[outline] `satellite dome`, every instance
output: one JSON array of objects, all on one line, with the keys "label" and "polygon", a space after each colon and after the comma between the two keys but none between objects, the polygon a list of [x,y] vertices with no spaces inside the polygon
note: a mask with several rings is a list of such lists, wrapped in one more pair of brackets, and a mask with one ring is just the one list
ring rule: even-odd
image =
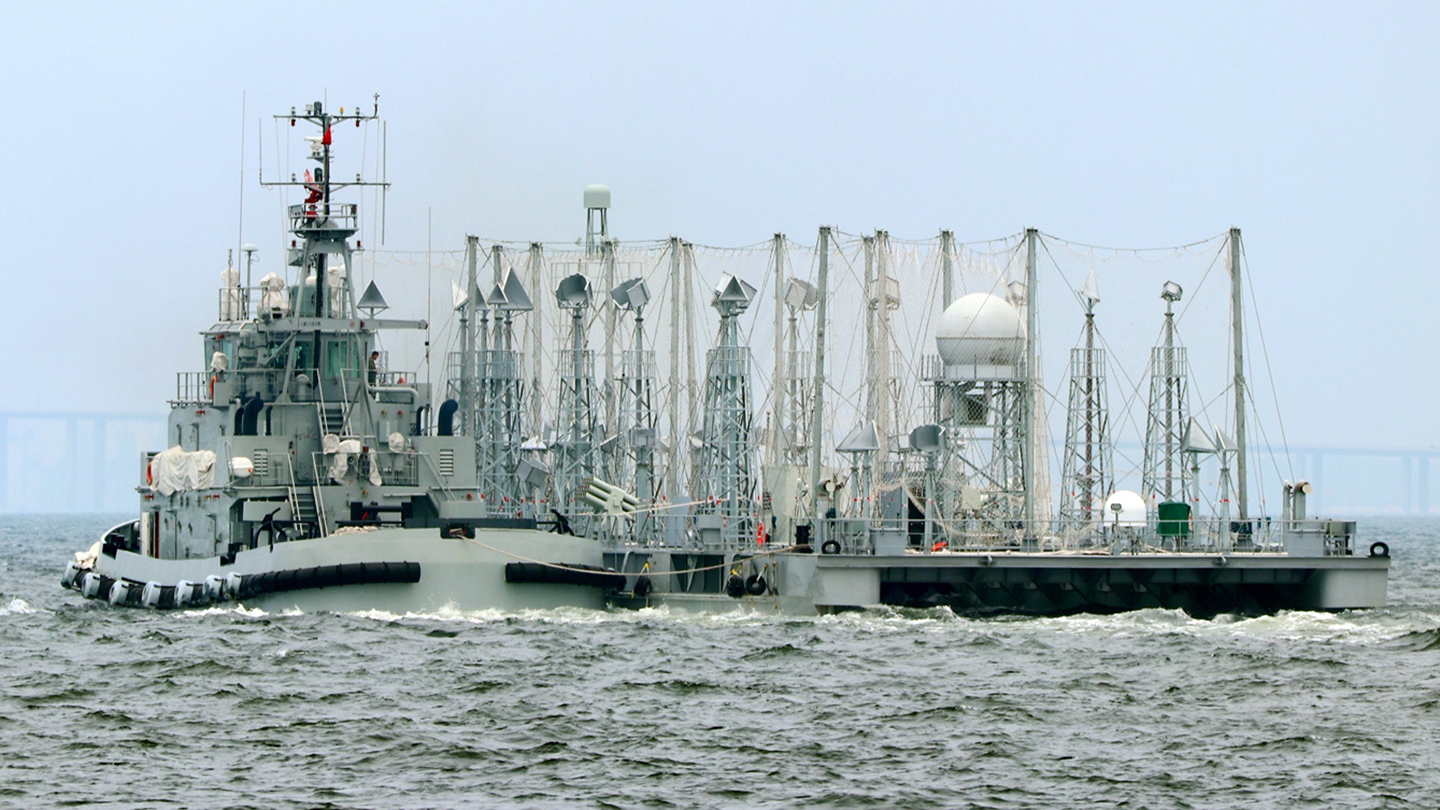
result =
[{"label": "satellite dome", "polygon": [[962,297],[950,305],[942,314],[936,330],[936,340],[940,356],[946,366],[967,366],[1012,367],[1018,365],[1025,349],[1025,326],[1019,312],[1002,298],[986,293],[974,293]]},{"label": "satellite dome", "polygon": [[1140,494],[1129,490],[1118,490],[1109,496],[1105,502],[1103,521],[1104,525],[1125,528],[1145,527],[1147,514],[1145,500]]},{"label": "satellite dome", "polygon": [[611,192],[607,185],[593,184],[585,187],[584,192],[584,206],[587,210],[592,209],[609,209],[611,202]]}]

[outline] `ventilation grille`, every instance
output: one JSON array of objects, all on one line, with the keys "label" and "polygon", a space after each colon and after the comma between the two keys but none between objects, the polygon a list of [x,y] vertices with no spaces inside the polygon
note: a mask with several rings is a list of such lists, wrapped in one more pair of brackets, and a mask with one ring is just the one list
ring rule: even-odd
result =
[{"label": "ventilation grille", "polygon": [[452,477],[454,474],[455,463],[454,458],[454,450],[449,448],[441,448],[438,453],[438,467],[440,475],[444,477]]},{"label": "ventilation grille", "polygon": [[255,449],[252,454],[253,474],[257,476],[267,476],[269,472],[269,463],[268,450],[260,449]]}]

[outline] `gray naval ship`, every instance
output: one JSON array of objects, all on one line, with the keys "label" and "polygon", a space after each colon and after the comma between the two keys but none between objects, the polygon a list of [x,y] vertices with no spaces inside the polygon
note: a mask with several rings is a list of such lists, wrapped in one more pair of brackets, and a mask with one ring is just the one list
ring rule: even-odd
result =
[{"label": "gray naval ship", "polygon": [[[1212,251],[1200,280],[1229,277],[1209,315],[1220,315],[1223,378],[1203,415],[1175,310],[1186,291],[1166,281],[1152,320],[1161,336],[1148,352],[1137,489],[1122,489],[1105,392],[1107,360],[1093,275],[1077,290],[1080,336],[1069,357],[1059,508],[1051,504],[1038,302],[1046,237],[1031,229],[995,249],[1005,267],[990,267],[943,231],[921,264],[939,289],[920,305],[936,310],[922,338],[934,355],[905,358],[897,325],[909,287],[885,232],[855,238],[821,227],[813,249],[775,235],[760,292],[737,273],[708,271],[695,246],[676,238],[634,247],[609,237],[610,190],[587,187],[584,246],[466,242],[454,296],[458,333],[439,391],[383,361],[377,330],[425,328],[424,322],[376,319],[386,304],[373,282],[356,301],[349,280],[358,208],[331,200],[331,192],[365,183],[331,182],[332,127],[375,116],[327,112],[318,103],[279,119],[317,124],[307,202],[290,207],[292,282],[271,273],[253,287],[228,270],[220,291],[220,320],[204,334],[208,371],[181,373],[168,427],[173,447],[143,457],[140,519],[120,524],[68,565],[62,582],[90,599],[160,608],[235,602],[272,609],[425,611],[566,606],[811,614],[882,605],[1051,614],[1169,608],[1200,615],[1383,607],[1391,557],[1383,542],[1360,548],[1355,523],[1309,515],[1310,482],[1281,481],[1278,516],[1252,509],[1240,234],[1236,228],[1197,249]],[[750,341],[760,308],[774,318],[769,393],[755,391]],[[715,325],[702,363],[695,360],[704,316]],[[649,343],[668,330],[669,352],[659,357]],[[976,271],[988,285],[969,292],[962,277]],[[1225,425],[1205,424],[1224,397]]]},{"label": "gray naval ship", "polygon": [[[186,607],[230,601],[265,608],[412,611],[545,608],[574,605],[599,608],[620,578],[601,572],[602,552],[598,540],[538,528],[534,519],[492,517],[478,499],[474,438],[456,433],[454,400],[432,411],[430,386],[409,373],[383,370],[376,336],[382,330],[425,329],[425,322],[374,318],[386,303],[373,286],[357,301],[350,283],[359,213],[356,205],[338,201],[334,194],[366,182],[338,182],[331,176],[333,135],[339,125],[369,123],[376,114],[329,112],[317,103],[277,118],[314,125],[320,134],[309,138],[314,167],[299,181],[307,199],[287,210],[293,242],[287,253],[297,284],[270,273],[255,286],[241,286],[238,271],[227,269],[220,292],[218,321],[202,334],[207,371],[180,373],[168,423],[169,448],[142,458],[139,518],[117,525],[67,566],[62,583],[88,597],[119,605]],[[506,565],[516,562],[539,571],[527,581],[507,582]]]}]

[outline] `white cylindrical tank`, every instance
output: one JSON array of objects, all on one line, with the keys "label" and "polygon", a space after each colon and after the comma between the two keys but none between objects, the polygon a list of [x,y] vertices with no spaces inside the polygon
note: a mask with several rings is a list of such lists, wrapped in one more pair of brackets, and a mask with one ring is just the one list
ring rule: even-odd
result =
[{"label": "white cylindrical tank", "polygon": [[1147,512],[1144,498],[1138,493],[1127,490],[1119,490],[1110,495],[1105,502],[1103,520],[1105,527],[1132,528],[1140,528],[1147,525]]},{"label": "white cylindrical tank", "polygon": [[1013,367],[1018,365],[1025,352],[1025,323],[1017,309],[1002,298],[986,293],[973,293],[956,300],[942,314],[936,329],[937,349],[946,367]]}]

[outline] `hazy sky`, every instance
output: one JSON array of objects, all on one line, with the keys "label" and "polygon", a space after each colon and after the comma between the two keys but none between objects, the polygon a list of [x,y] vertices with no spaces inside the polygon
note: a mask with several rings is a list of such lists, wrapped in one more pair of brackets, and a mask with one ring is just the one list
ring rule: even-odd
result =
[{"label": "hazy sky", "polygon": [[197,334],[213,318],[218,274],[239,236],[241,98],[246,100],[245,235],[274,266],[281,247],[273,197],[255,186],[255,121],[318,98],[349,106],[378,94],[389,129],[388,247],[424,249],[429,208],[437,247],[459,248],[466,232],[513,239],[575,239],[583,230],[580,189],[604,181],[616,191],[611,230],[624,238],[682,237],[711,245],[755,244],[779,230],[809,242],[820,223],[922,239],[950,227],[961,240],[1007,235],[1029,226],[1089,243],[1143,247],[1183,243],[1241,226],[1292,443],[1422,447],[1440,445],[1436,249],[1440,5],[1430,4],[1082,3],[625,5],[592,3],[286,4],[119,6],[9,3],[0,8],[0,263],[7,291],[0,306],[0,409],[163,412],[177,371],[201,368]]}]

